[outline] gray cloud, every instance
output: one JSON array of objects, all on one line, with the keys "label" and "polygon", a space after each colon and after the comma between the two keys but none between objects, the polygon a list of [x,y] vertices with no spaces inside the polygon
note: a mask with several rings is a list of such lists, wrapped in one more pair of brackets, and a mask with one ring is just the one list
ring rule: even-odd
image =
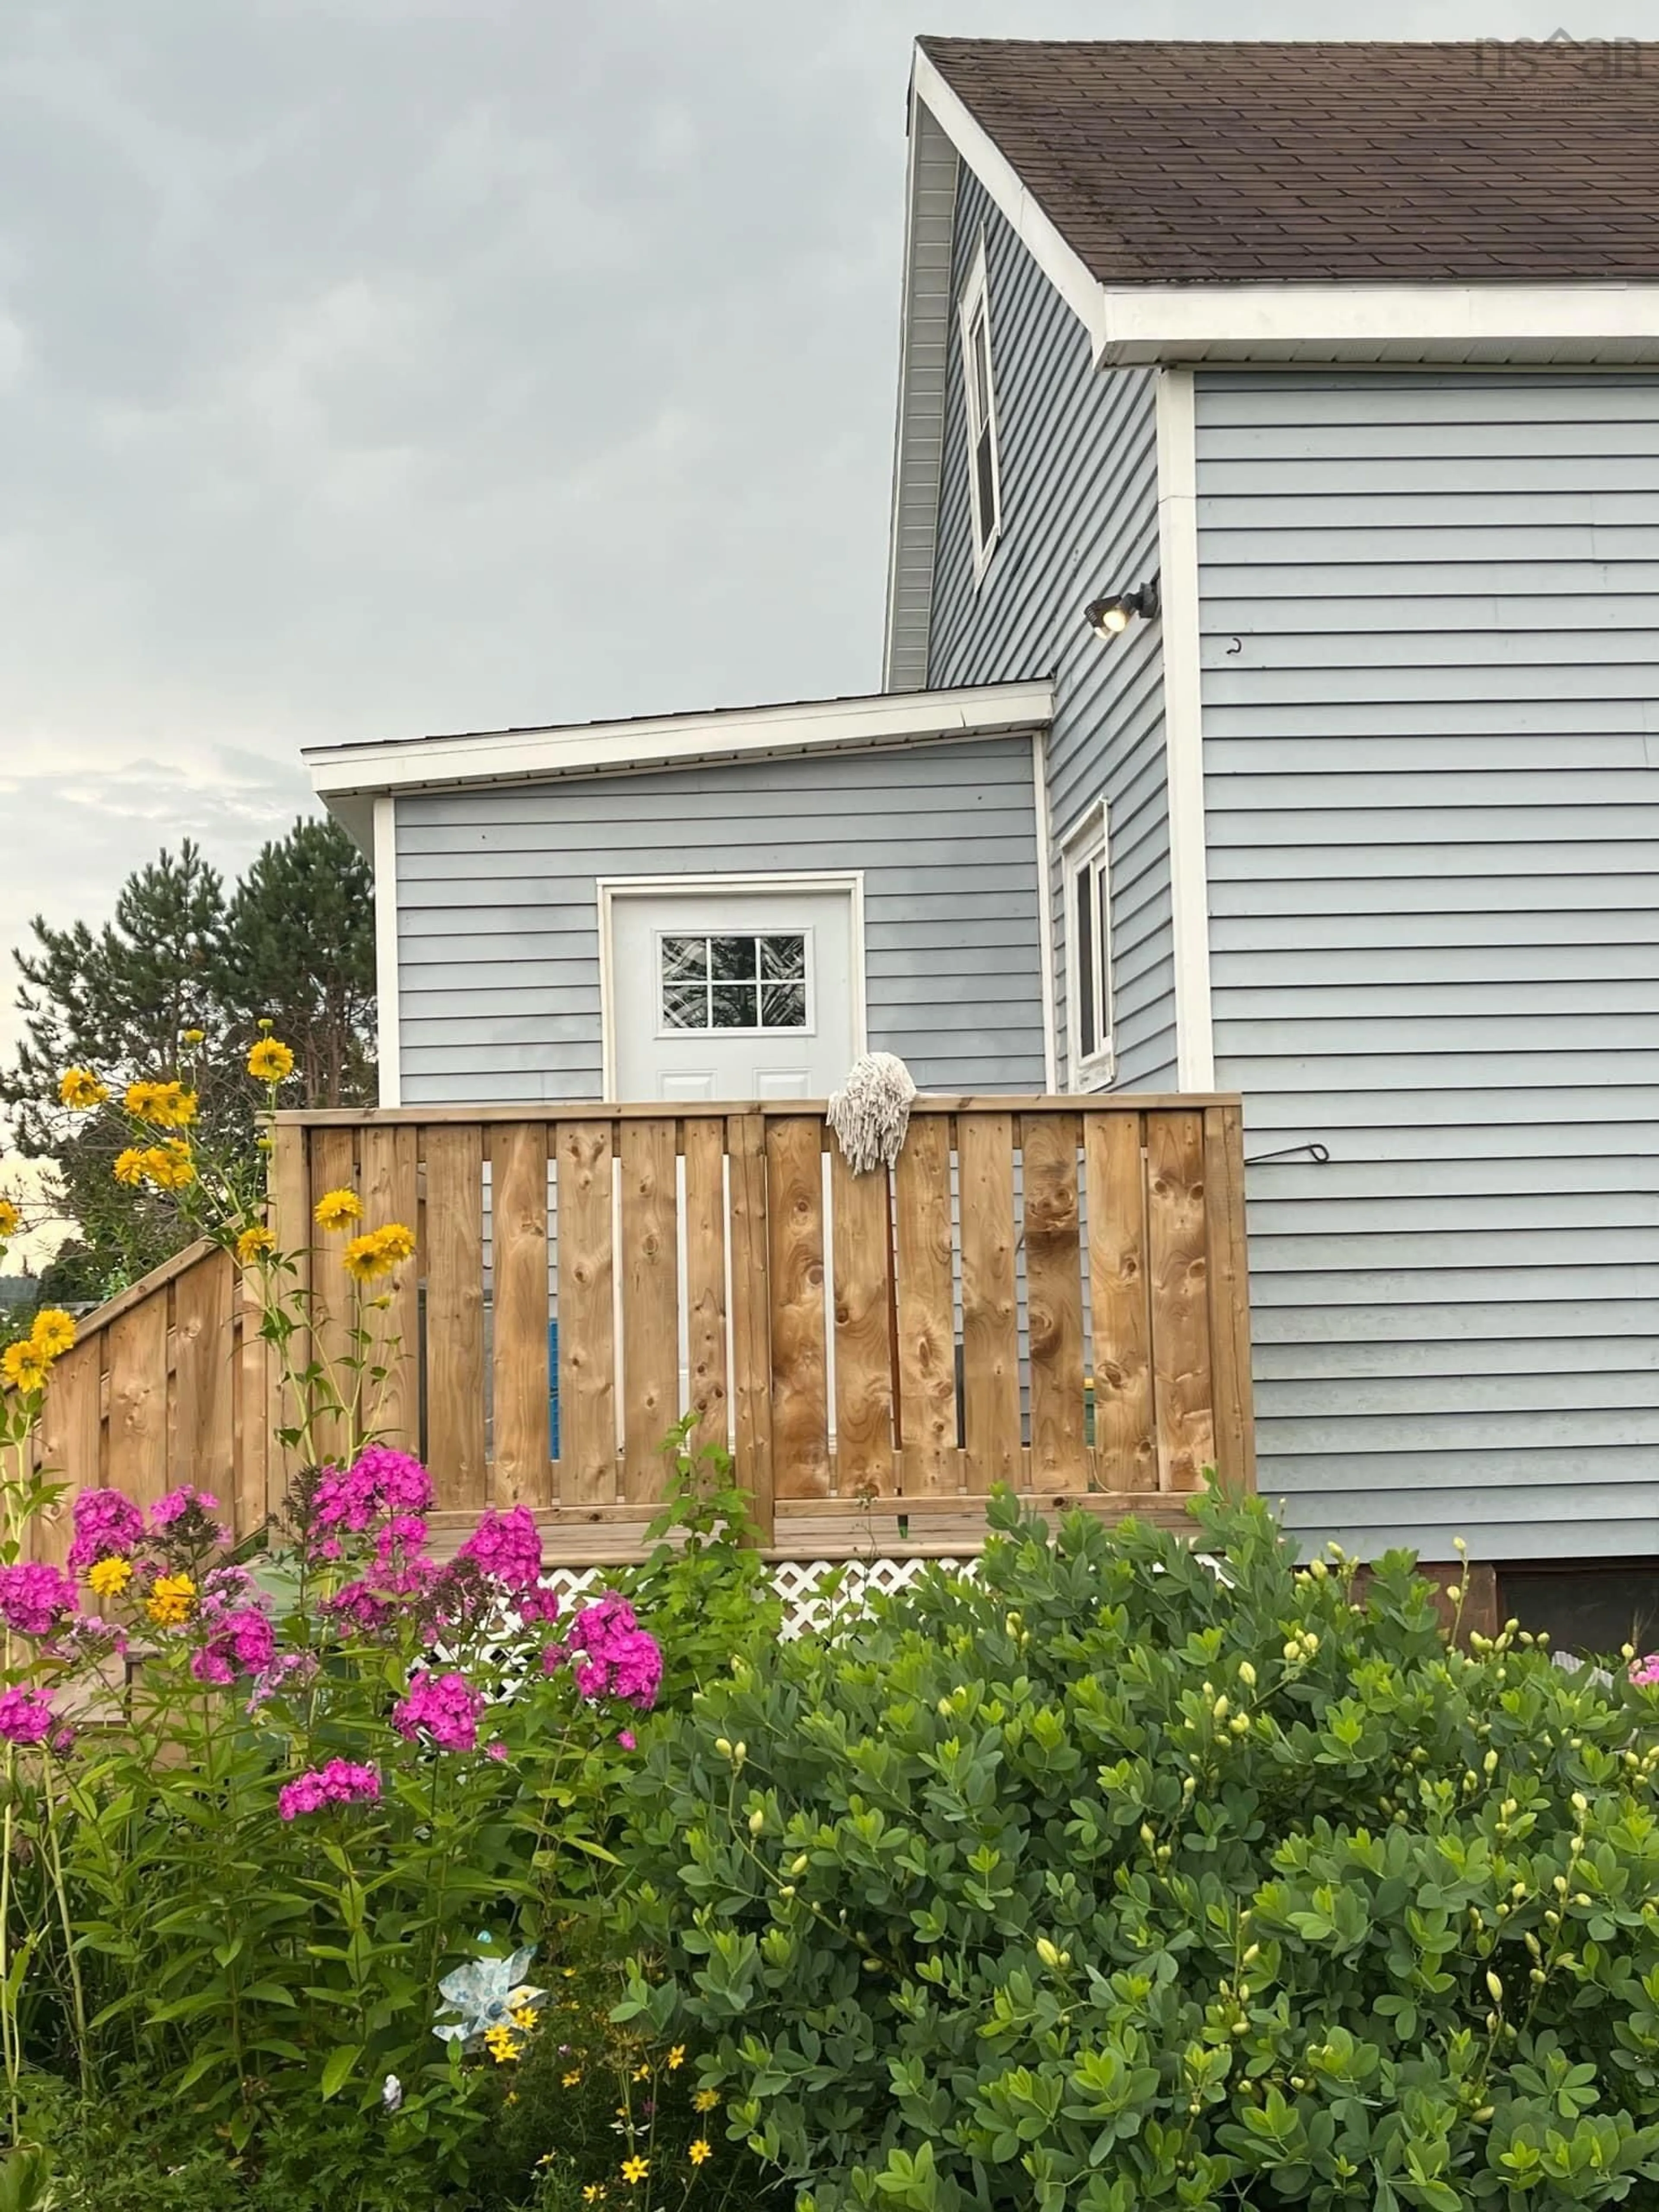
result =
[{"label": "gray cloud", "polygon": [[[100,919],[126,871],[187,830],[234,866],[304,801],[304,742],[864,689],[877,681],[893,389],[905,89],[913,6],[860,0],[825,10],[798,0],[624,0],[605,9],[527,0],[8,0],[0,24],[0,948],[18,941],[30,911]],[[1341,35],[1356,27],[1346,9],[1188,2],[1159,19],[1164,34]],[[1097,36],[1109,24],[1081,1],[958,0],[936,28]],[[1538,8],[1407,7],[1389,35],[1468,36],[1554,27]]]}]

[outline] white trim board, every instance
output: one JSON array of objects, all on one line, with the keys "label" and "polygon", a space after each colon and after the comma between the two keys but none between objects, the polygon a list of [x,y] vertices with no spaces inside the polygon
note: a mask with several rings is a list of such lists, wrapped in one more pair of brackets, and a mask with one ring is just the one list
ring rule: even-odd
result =
[{"label": "white trim board", "polygon": [[1156,395],[1161,620],[1176,1038],[1176,1089],[1206,1092],[1214,1087],[1214,1053],[1211,1001],[1202,726],[1194,374],[1188,368],[1164,368],[1158,372]]},{"label": "white trim board", "polygon": [[378,1103],[382,1109],[401,1106],[399,963],[395,799],[388,793],[378,796],[373,802],[372,860],[374,883],[377,1017]]},{"label": "white trim board", "polygon": [[1052,1096],[1059,1088],[1057,986],[1054,945],[1053,863],[1046,755],[1047,733],[1035,731],[1032,737],[1036,860],[1038,889],[1038,941],[1040,985],[1042,1003],[1045,1091]]},{"label": "white trim board", "polygon": [[623,773],[640,769],[832,750],[856,750],[1027,732],[1047,726],[1053,711],[1053,685],[1046,680],[690,713],[626,720],[306,748],[304,752],[318,794],[328,801],[373,793],[550,779],[573,774]]},{"label": "white trim board", "polygon": [[617,897],[667,896],[702,891],[748,894],[773,890],[840,892],[850,897],[851,1012],[855,1058],[868,1050],[864,877],[862,870],[654,875],[650,877],[599,878],[596,883],[596,906],[599,932],[602,1064],[602,1103],[616,1103],[615,975],[611,926],[613,902]]}]

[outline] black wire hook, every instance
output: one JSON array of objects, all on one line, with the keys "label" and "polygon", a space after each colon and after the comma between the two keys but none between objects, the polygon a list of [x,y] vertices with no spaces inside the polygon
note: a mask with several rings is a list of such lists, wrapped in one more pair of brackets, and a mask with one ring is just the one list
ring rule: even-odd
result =
[{"label": "black wire hook", "polygon": [[1323,1164],[1329,1161],[1330,1154],[1328,1146],[1317,1141],[1310,1141],[1246,1159],[1244,1164],[1248,1168],[1300,1157],[1305,1154],[1314,1164]]}]

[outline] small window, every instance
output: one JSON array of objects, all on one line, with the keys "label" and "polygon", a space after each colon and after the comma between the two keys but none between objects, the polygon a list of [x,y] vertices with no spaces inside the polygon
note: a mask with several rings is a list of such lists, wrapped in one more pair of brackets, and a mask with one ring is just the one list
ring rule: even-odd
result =
[{"label": "small window", "polygon": [[1110,901],[1107,811],[1103,802],[1092,808],[1064,847],[1070,1085],[1073,1091],[1102,1089],[1110,1083],[1114,1073],[1112,1030]]},{"label": "small window", "polygon": [[969,460],[969,490],[976,578],[982,574],[1000,531],[1000,489],[991,332],[984,239],[981,233],[973,268],[961,300],[959,312]]},{"label": "small window", "polygon": [[661,1024],[665,1031],[745,1030],[753,1032],[803,1030],[808,1028],[805,939],[804,933],[675,934],[658,939]]}]

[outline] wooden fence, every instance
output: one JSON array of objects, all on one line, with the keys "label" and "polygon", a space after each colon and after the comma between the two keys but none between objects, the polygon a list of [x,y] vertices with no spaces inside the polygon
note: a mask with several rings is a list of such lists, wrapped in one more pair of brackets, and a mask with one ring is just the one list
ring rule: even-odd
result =
[{"label": "wooden fence", "polygon": [[[273,1224],[284,1249],[307,1243],[320,1355],[338,1358],[352,1293],[340,1259],[349,1233],[313,1230],[312,1208],[325,1190],[356,1189],[368,1227],[398,1218],[416,1229],[418,1258],[395,1277],[382,1321],[398,1343],[386,1385],[385,1430],[431,1467],[441,1524],[457,1533],[488,1503],[530,1503],[567,1559],[628,1555],[663,1487],[662,1439],[684,1412],[702,1440],[729,1445],[770,1549],[791,1555],[971,1548],[990,1488],[1006,1482],[1041,1499],[1172,1518],[1211,1466],[1241,1488],[1254,1483],[1239,1106],[1235,1099],[921,1099],[894,1173],[853,1176],[811,1104],[526,1107],[279,1115],[273,1161]],[[54,1382],[45,1447],[55,1464],[149,1497],[182,1479],[216,1491],[244,1528],[274,1504],[290,1470],[268,1435],[275,1417],[265,1353],[229,1259],[199,1247],[91,1318]]]}]

